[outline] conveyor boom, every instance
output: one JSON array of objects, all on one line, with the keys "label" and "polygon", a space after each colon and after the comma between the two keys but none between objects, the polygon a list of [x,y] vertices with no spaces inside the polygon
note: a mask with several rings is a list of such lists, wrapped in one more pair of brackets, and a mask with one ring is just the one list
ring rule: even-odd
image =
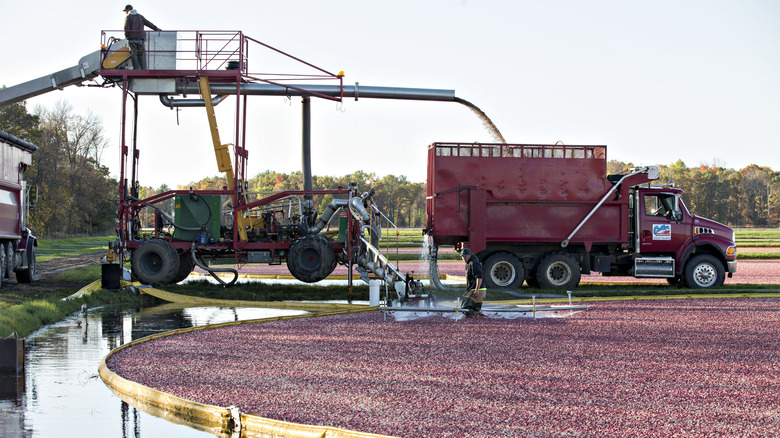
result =
[{"label": "conveyor boom", "polygon": [[78,65],[27,82],[2,89],[0,89],[0,107],[18,102],[58,89],[73,85],[77,85],[94,78],[99,75],[100,67],[100,51],[96,51],[81,58]]}]

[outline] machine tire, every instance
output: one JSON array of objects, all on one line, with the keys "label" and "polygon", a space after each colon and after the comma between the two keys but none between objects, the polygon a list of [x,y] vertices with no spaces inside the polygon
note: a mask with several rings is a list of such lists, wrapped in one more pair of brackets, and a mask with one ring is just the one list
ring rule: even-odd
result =
[{"label": "machine tire", "polygon": [[141,283],[152,285],[170,284],[179,271],[180,265],[180,259],[178,254],[174,247],[167,241],[160,239],[153,239],[142,243],[133,251],[131,259],[132,263],[132,273]]},{"label": "machine tire", "polygon": [[705,254],[692,257],[685,266],[683,279],[687,287],[696,289],[703,288],[709,288],[722,286],[725,280],[725,270],[722,263],[713,255]]},{"label": "machine tire", "polygon": [[27,241],[27,246],[25,254],[27,258],[27,264],[28,268],[16,271],[16,275],[17,281],[20,283],[30,283],[35,281],[36,275],[36,254],[34,242],[30,237]]},{"label": "machine tire", "polygon": [[178,283],[187,278],[193,270],[195,266],[195,262],[192,257],[192,252],[186,252],[179,255],[180,265],[178,271],[170,283]]},{"label": "machine tire", "polygon": [[2,286],[2,284],[5,279],[5,275],[6,265],[5,261],[6,255],[5,248],[5,244],[4,242],[0,242],[0,286]]},{"label": "machine tire", "polygon": [[484,280],[486,288],[516,289],[521,287],[525,278],[525,271],[522,263],[514,254],[505,251],[501,251],[490,255],[485,261],[483,265]]},{"label": "machine tire", "polygon": [[580,281],[581,277],[581,271],[578,261],[571,255],[564,252],[553,252],[546,255],[540,262],[536,272],[536,278],[541,289],[571,289],[576,288]]},{"label": "machine tire", "polygon": [[333,271],[337,264],[336,256],[327,239],[320,235],[307,235],[296,240],[292,245],[287,255],[287,266],[292,275],[297,279],[304,282],[313,283],[327,278]]},{"label": "machine tire", "polygon": [[7,242],[5,246],[5,255],[6,253],[5,262],[5,268],[4,272],[5,278],[10,279],[14,272],[16,266],[15,254],[15,250],[12,242]]}]

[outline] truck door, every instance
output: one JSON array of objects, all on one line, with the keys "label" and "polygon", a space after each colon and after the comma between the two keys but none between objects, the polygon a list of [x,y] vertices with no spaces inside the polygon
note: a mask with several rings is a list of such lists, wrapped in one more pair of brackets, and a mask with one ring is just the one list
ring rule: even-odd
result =
[{"label": "truck door", "polygon": [[636,212],[639,216],[640,248],[640,253],[661,253],[674,254],[687,240],[690,236],[690,226],[687,222],[687,216],[676,194],[639,192],[640,196],[640,210]]}]

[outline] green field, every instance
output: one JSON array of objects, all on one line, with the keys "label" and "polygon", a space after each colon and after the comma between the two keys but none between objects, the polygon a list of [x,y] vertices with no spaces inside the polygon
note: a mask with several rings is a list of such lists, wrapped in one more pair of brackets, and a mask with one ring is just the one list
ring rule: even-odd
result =
[{"label": "green field", "polygon": [[100,236],[96,237],[61,239],[39,239],[37,249],[36,247],[37,260],[42,261],[48,260],[54,258],[75,256],[89,254],[94,254],[100,252],[107,252],[108,248],[108,243],[116,239],[112,236]]}]

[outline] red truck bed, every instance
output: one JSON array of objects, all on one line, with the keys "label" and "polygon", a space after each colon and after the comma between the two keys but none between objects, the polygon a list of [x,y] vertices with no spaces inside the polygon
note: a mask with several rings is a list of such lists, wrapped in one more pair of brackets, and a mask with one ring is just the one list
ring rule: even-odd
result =
[{"label": "red truck bed", "polygon": [[[470,144],[436,143],[429,147],[428,163],[427,211],[429,233],[438,245],[447,245],[468,241],[473,252],[482,251],[489,242],[563,242],[612,186],[606,176],[606,146],[527,145],[513,144]],[[608,200],[572,239],[571,243],[582,242],[588,247],[595,242],[624,242],[627,237],[627,199]]]},{"label": "red truck bed", "polygon": [[0,130],[0,238],[15,239],[20,238],[21,205],[23,201],[21,198],[22,182],[21,178],[22,174],[21,167],[31,165],[32,153],[38,148],[34,145]]}]

